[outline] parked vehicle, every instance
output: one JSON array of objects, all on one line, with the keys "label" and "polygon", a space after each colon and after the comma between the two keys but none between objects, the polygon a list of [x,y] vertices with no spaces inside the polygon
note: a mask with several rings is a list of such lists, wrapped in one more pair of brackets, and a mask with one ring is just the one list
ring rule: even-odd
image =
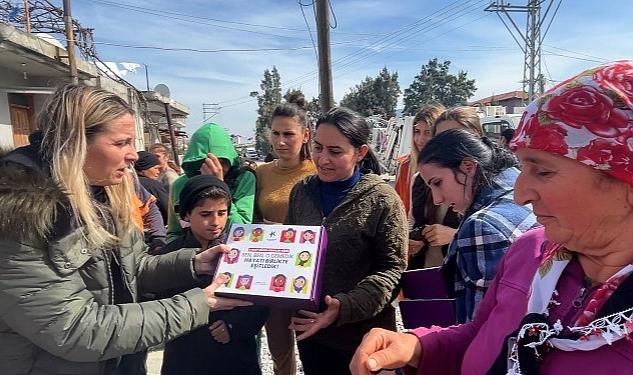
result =
[{"label": "parked vehicle", "polygon": [[254,147],[247,147],[245,151],[245,156],[247,159],[254,160],[259,160],[259,155],[257,151]]},{"label": "parked vehicle", "polygon": [[521,117],[521,114],[505,114],[507,115],[494,116],[490,116],[482,117],[480,121],[485,135],[489,138],[493,140],[497,140],[500,136],[501,132],[507,129],[516,129],[518,123]]}]

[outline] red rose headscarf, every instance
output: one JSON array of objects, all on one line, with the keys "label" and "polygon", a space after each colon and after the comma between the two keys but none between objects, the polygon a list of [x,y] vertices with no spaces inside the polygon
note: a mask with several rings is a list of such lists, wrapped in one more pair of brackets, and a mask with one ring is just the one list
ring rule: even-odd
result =
[{"label": "red rose headscarf", "polygon": [[510,143],[510,148],[514,151],[525,147],[565,156],[602,171],[633,186],[633,61],[624,60],[610,63],[584,72],[553,87],[527,107],[513,138]]}]

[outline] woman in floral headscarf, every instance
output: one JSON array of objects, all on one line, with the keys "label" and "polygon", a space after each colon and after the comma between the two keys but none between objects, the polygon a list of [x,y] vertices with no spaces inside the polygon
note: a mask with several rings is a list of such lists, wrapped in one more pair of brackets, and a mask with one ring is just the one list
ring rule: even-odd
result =
[{"label": "woman in floral headscarf", "polygon": [[419,328],[408,334],[379,330],[370,331],[358,349],[350,366],[354,374],[367,374],[378,369],[409,365],[409,373],[474,374],[629,374],[633,366],[633,228],[633,61],[618,61],[582,73],[556,86],[528,106],[510,146],[524,166],[515,186],[515,200],[521,204],[531,203],[543,228],[531,230],[516,241],[498,266],[497,276],[485,297],[473,322],[447,328]]}]

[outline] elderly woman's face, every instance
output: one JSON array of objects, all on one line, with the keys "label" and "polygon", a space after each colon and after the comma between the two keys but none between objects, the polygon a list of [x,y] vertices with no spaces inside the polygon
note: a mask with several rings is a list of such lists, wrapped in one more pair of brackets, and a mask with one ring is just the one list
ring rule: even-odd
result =
[{"label": "elderly woman's face", "polygon": [[534,213],[539,223],[544,226],[546,235],[549,240],[565,245],[568,249],[581,252],[604,246],[617,236],[624,220],[631,214],[632,208],[627,199],[627,185],[617,180],[611,180],[600,172],[571,159],[542,151],[527,149],[520,149],[516,153],[522,165],[522,171],[515,184],[515,201],[520,204],[532,204]]},{"label": "elderly woman's face", "polygon": [[154,180],[158,180],[160,176],[161,172],[160,165],[157,165],[142,171],[139,174],[146,177]]},{"label": "elderly woman's face", "polygon": [[83,169],[91,185],[98,186],[104,186],[115,185],[121,183],[127,172],[127,167],[138,159],[134,144],[136,127],[134,119],[131,115],[127,114],[112,121],[106,125],[103,131],[95,135],[88,145],[86,158],[83,167]]}]

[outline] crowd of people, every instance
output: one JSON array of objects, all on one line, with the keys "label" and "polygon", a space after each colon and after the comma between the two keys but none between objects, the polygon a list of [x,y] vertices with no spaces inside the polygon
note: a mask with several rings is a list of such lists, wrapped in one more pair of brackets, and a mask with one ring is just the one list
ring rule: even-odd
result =
[{"label": "crowd of people", "polygon": [[[619,61],[591,69],[558,84],[528,106],[516,130],[508,129],[495,141],[486,136],[473,107],[444,108],[440,103],[425,103],[413,119],[411,153],[400,158],[394,188],[381,177],[381,165],[370,146],[370,126],[364,118],[345,107],[334,107],[311,125],[304,98],[295,96],[275,108],[270,119],[271,160],[254,168],[240,158],[226,130],[218,124],[206,123],[194,133],[180,166],[170,161],[171,149],[161,143],[136,152],[134,111],[123,99],[104,90],[84,85],[63,85],[52,96],[38,118],[30,144],[0,155],[0,361],[3,374],[146,374],[145,354],[151,347],[164,346],[162,374],[260,374],[260,331],[265,328],[276,375],[297,374],[296,346],[304,374],[373,374],[385,369],[414,374],[537,374],[541,373],[624,374],[633,366],[633,276],[633,163],[633,61]],[[322,226],[328,239],[317,309],[296,309],[217,296],[215,290],[228,280],[225,274],[213,279],[219,258],[229,251],[230,225],[253,223]],[[429,326],[398,333],[395,308],[404,271],[439,267],[454,305],[455,324],[447,327]]]}]

